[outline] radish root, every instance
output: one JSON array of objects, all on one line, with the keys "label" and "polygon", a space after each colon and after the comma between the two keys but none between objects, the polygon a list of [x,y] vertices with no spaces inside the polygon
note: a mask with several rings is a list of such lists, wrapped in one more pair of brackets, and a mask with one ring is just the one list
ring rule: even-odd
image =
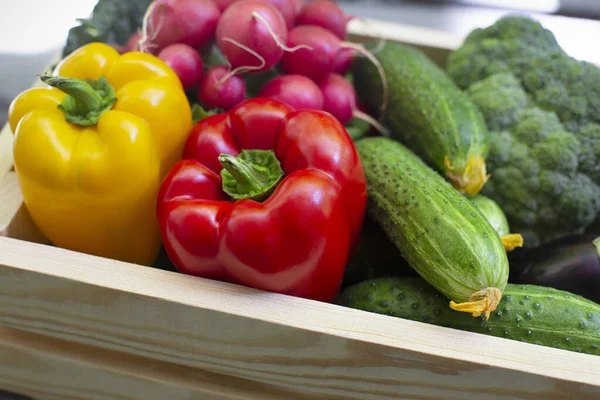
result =
[{"label": "radish root", "polygon": [[[372,35],[378,38],[378,42],[376,46],[373,49],[369,50],[373,55],[378,54],[383,48],[386,42],[386,41],[383,36],[379,34]],[[373,27],[372,21],[366,19],[360,18],[356,18],[368,26]]]},{"label": "radish root", "polygon": [[251,15],[264,25],[267,29],[271,37],[272,37],[279,47],[288,52],[293,52],[300,49],[304,48],[310,50],[314,50],[311,46],[303,44],[298,45],[290,49],[282,40],[272,29],[268,22],[261,15],[254,11]]},{"label": "radish root", "polygon": [[371,50],[370,51],[372,55],[378,54],[384,47],[386,43],[386,41],[383,37],[379,37],[379,40],[376,46]]},{"label": "radish root", "polygon": [[364,121],[368,123],[372,126],[380,133],[384,136],[388,136],[389,138],[389,131],[384,127],[376,120],[369,115],[359,110],[355,109],[353,112],[353,117]]},{"label": "radish root", "polygon": [[[225,37],[221,40],[231,43],[255,56],[260,62],[260,66],[240,66],[232,70],[219,80],[218,87],[219,87],[228,79],[233,75],[262,69],[266,64],[266,60],[258,53],[247,46],[233,39]],[[292,48],[288,47],[274,31],[266,20],[258,13],[255,10],[252,14],[252,16],[265,26],[270,35],[279,47],[288,52],[293,52],[302,48],[313,50],[312,47],[304,44],[298,45]]]},{"label": "radish root", "polygon": [[217,84],[217,89],[228,79],[234,75],[261,69],[265,66],[266,62],[264,58],[259,54],[250,48],[242,44],[235,40],[230,38],[225,37],[221,39],[234,45],[239,47],[255,56],[260,61],[260,65],[256,66],[241,66],[234,69],[229,72],[221,78]]},{"label": "radish root", "polygon": [[361,45],[359,44],[348,42],[342,42],[341,45],[342,48],[351,48],[355,50],[360,54],[368,58],[375,66],[380,76],[382,84],[382,103],[380,109],[380,118],[382,118],[387,108],[388,102],[388,83],[387,78],[382,66],[375,56]]},{"label": "radish root", "polygon": [[[164,19],[165,7],[163,3],[160,11],[162,11],[159,17],[158,25],[155,29],[153,26],[149,28],[150,21],[150,17],[154,11],[159,1],[155,0],[150,4],[145,13],[143,18],[142,27],[142,34],[140,39],[138,45],[140,51],[148,53],[151,47],[156,49],[157,45],[153,43],[161,29]],[[149,35],[149,30],[151,30],[153,34]]]}]

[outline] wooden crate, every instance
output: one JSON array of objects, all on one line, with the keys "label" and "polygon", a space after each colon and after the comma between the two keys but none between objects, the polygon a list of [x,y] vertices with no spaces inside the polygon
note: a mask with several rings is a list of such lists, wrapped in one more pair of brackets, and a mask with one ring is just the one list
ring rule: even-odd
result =
[{"label": "wooden crate", "polygon": [[[11,160],[12,133],[6,126],[0,135],[0,227],[4,237],[0,237],[0,390],[14,391],[40,399],[142,399],[146,400],[197,399],[434,399],[447,400],[470,399],[600,399],[600,357],[576,353],[430,325],[272,293],[88,255],[48,246],[24,207]],[[354,38],[378,36],[419,47],[443,66],[448,52],[462,41],[439,32],[377,21],[353,21],[349,28]]]}]

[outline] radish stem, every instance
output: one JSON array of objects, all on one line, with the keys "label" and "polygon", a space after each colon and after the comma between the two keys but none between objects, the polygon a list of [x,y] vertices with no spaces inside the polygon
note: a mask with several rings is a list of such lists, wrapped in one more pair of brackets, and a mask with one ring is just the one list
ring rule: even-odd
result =
[{"label": "radish stem", "polygon": [[376,120],[369,115],[357,109],[356,108],[353,112],[353,117],[364,121],[368,123],[384,136],[389,136],[389,131],[384,127]]},{"label": "radish stem", "polygon": [[265,26],[271,36],[280,48],[282,48],[284,51],[293,52],[299,49],[304,48],[310,50],[314,49],[310,46],[302,44],[296,46],[292,48],[287,47],[278,35],[274,32],[269,24],[261,15],[255,11],[251,14],[255,18]]},{"label": "radish stem", "polygon": [[360,54],[368,58],[375,66],[380,76],[382,83],[382,103],[380,109],[380,114],[379,119],[383,118],[383,116],[387,108],[388,100],[388,85],[387,78],[382,66],[375,56],[366,49],[362,45],[354,43],[348,42],[342,42],[340,48],[351,48],[355,50]]},{"label": "radish stem", "polygon": [[245,50],[253,55],[262,63],[258,66],[241,66],[234,69],[229,72],[218,81],[218,87],[233,75],[262,69],[266,63],[264,58],[259,54],[250,48],[240,43],[233,39],[229,38],[222,38],[222,40],[233,44]]}]

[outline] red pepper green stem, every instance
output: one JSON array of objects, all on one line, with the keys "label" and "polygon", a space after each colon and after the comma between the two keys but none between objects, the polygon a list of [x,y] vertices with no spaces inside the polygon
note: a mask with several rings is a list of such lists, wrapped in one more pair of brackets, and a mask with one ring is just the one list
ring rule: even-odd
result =
[{"label": "red pepper green stem", "polygon": [[44,75],[39,77],[43,82],[66,93],[67,95],[58,107],[65,115],[65,119],[70,122],[83,126],[91,126],[97,124],[100,115],[104,112],[111,109],[116,99],[114,89],[104,77],[97,80],[86,80],[71,78]]},{"label": "red pepper green stem", "polygon": [[221,154],[218,159],[224,169],[221,172],[223,191],[235,200],[250,199],[257,201],[263,201],[273,192],[283,177],[284,173],[277,158],[272,150],[242,150],[238,157],[227,154]]}]

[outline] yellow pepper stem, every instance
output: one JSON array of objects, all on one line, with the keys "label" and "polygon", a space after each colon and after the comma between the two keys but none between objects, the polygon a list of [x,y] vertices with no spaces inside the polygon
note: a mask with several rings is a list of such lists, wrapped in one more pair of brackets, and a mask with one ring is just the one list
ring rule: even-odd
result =
[{"label": "yellow pepper stem", "polygon": [[485,160],[479,156],[471,156],[466,167],[463,171],[454,172],[454,168],[451,163],[447,155],[444,159],[444,163],[447,170],[446,174],[451,181],[454,187],[462,193],[466,193],[473,196],[478,193],[489,179],[491,175],[487,174]]},{"label": "yellow pepper stem", "polygon": [[518,234],[509,234],[502,237],[501,238],[501,239],[506,251],[511,251],[515,249],[517,247],[522,247],[524,242],[523,239],[522,235]]},{"label": "yellow pepper stem", "polygon": [[457,311],[472,313],[473,317],[478,317],[485,314],[485,319],[487,320],[492,312],[497,308],[502,296],[502,292],[500,289],[493,287],[489,287],[472,294],[469,302],[459,303],[455,303],[454,301],[450,301],[450,308]]},{"label": "yellow pepper stem", "polygon": [[86,80],[56,76],[44,75],[39,77],[43,82],[67,94],[62,102],[58,107],[65,115],[66,120],[72,123],[83,126],[89,126],[96,125],[101,114],[106,111],[111,109],[116,100],[114,89],[104,77],[97,80]]}]

